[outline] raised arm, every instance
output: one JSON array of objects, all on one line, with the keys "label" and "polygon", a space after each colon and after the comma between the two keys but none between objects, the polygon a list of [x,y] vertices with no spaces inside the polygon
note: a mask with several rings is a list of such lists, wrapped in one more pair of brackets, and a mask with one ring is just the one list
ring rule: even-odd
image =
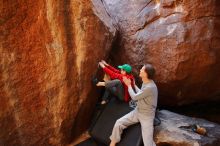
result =
[{"label": "raised arm", "polygon": [[147,87],[142,90],[141,91],[138,87],[137,92],[138,93],[135,93],[131,85],[131,80],[125,77],[123,77],[124,84],[125,83],[128,87],[128,91],[130,95],[130,97],[134,100],[138,100],[144,98],[145,98],[149,95],[151,95],[151,88],[147,88]]},{"label": "raised arm", "polygon": [[120,70],[117,69],[107,63],[105,63],[107,62],[103,60],[101,61],[105,66],[105,67],[109,68],[111,70],[116,73],[120,73]]},{"label": "raised arm", "polygon": [[134,85],[136,92],[140,92],[141,91],[135,83]]},{"label": "raised arm", "polygon": [[111,79],[120,79],[121,80],[123,76],[122,74],[118,73],[116,73],[108,68],[107,68],[103,62],[99,62],[100,67],[102,67],[104,72],[109,75]]},{"label": "raised arm", "polygon": [[115,72],[106,67],[103,68],[103,69],[105,73],[109,75],[111,79],[122,79],[122,74],[118,73]]},{"label": "raised arm", "polygon": [[151,89],[150,88],[146,88],[142,90],[140,90],[136,93],[134,92],[131,86],[131,84],[128,88],[128,93],[129,91],[130,97],[134,100],[138,100],[144,98],[145,98],[151,94]]},{"label": "raised arm", "polygon": [[117,69],[110,65],[107,65],[109,66],[105,66],[114,72],[116,73],[120,73],[120,70]]}]

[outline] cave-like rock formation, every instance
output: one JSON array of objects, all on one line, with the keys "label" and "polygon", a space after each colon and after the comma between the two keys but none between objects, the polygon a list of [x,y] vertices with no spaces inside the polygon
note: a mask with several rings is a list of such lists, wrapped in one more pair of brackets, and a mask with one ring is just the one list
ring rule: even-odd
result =
[{"label": "cave-like rock formation", "polygon": [[132,0],[117,0],[111,1],[107,0],[103,0],[103,4],[110,15],[117,23],[119,30],[119,37],[112,53],[112,57],[116,65],[123,63],[129,63],[136,69],[135,71],[136,75],[139,65],[149,62],[153,64],[156,68],[157,72],[156,80],[159,87],[160,100],[160,104],[179,105],[197,102],[203,102],[209,100],[220,100],[220,78],[217,77],[220,73],[220,26],[220,2],[217,0],[208,0],[204,1],[196,0],[140,0],[136,1]]},{"label": "cave-like rock formation", "polygon": [[[59,145],[63,145],[71,139],[71,135],[76,135],[88,127],[95,103],[97,99],[95,96],[91,83],[91,78],[95,73],[97,66],[97,61],[106,57],[110,50],[116,31],[107,13],[101,9],[97,10],[90,1],[84,0],[79,1],[61,0],[48,0],[34,1],[26,0],[20,1],[16,0],[0,1],[0,130],[0,145],[14,146]],[[96,16],[100,13],[107,18],[102,21]]]},{"label": "cave-like rock formation", "polygon": [[173,104],[178,105],[219,99],[220,89],[220,68],[220,10],[220,0],[208,0],[204,1],[194,0],[109,0],[83,0],[79,1],[73,0],[43,0],[39,1],[21,0],[7,0],[0,2],[0,130],[0,145],[14,146],[39,145],[63,145],[69,142],[72,136],[76,136],[88,127],[97,98],[96,92],[90,82],[92,76],[97,72],[97,60],[106,59],[110,54],[114,64],[129,63],[134,67],[134,74],[137,74],[138,67],[143,63],[148,62],[152,63],[157,69],[156,81],[158,85],[161,99],[159,104]]}]

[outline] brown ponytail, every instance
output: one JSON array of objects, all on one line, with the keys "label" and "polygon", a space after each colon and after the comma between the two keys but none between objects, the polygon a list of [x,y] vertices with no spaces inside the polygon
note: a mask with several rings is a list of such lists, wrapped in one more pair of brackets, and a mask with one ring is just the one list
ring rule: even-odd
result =
[{"label": "brown ponytail", "polygon": [[155,74],[155,70],[152,64],[145,64],[144,67],[145,67],[145,71],[147,74],[149,79],[153,79],[153,78]]}]

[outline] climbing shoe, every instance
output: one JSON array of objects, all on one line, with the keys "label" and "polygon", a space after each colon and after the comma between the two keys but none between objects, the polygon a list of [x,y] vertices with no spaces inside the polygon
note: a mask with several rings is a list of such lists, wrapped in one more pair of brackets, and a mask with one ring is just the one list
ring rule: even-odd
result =
[{"label": "climbing shoe", "polygon": [[97,78],[92,78],[92,83],[93,85],[97,85],[98,81],[99,82]]}]

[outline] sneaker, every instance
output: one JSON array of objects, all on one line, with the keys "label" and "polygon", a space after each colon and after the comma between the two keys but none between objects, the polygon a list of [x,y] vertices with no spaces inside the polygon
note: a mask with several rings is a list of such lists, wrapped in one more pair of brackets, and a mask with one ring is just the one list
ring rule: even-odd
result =
[{"label": "sneaker", "polygon": [[105,105],[108,101],[106,100],[102,100],[101,103],[101,105]]},{"label": "sneaker", "polygon": [[92,84],[95,85],[97,85],[98,81],[99,82],[97,78],[93,78],[92,80]]}]

